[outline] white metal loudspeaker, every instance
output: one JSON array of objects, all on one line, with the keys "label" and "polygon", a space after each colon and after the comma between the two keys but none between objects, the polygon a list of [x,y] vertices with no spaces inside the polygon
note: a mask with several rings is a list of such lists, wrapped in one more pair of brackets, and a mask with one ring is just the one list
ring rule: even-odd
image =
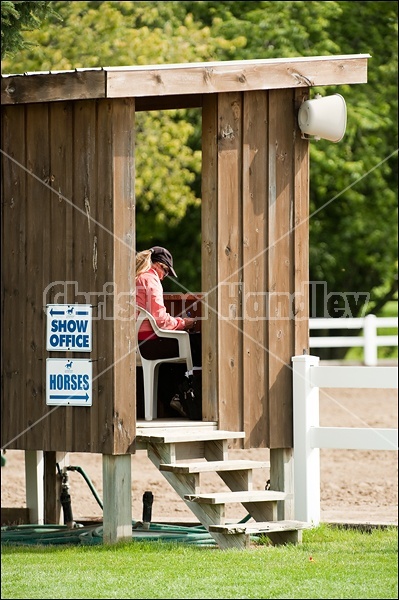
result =
[{"label": "white metal loudspeaker", "polygon": [[298,113],[298,124],[302,132],[302,138],[308,139],[308,135],[316,139],[326,139],[333,142],[339,142],[343,137],[346,129],[347,117],[346,103],[343,97],[339,94],[323,97],[317,93],[315,99],[304,101],[301,106]]}]

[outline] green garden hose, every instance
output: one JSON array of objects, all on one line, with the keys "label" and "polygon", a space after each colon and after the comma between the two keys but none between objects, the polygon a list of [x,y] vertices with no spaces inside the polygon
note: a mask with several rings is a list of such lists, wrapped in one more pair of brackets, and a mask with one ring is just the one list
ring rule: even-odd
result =
[{"label": "green garden hose", "polygon": [[[97,545],[103,543],[103,526],[97,524],[92,526],[78,527],[71,530],[64,525],[21,525],[5,526],[1,528],[1,543],[13,545]],[[201,526],[189,527],[151,523],[149,529],[135,528],[136,522],[132,521],[132,539],[143,541],[160,541],[199,545],[214,546],[215,542],[205,528]]]},{"label": "green garden hose", "polygon": [[77,466],[68,466],[67,469],[69,471],[74,471],[78,472],[82,475],[89,487],[101,509],[103,509],[103,504],[89,477],[88,476],[81,467]]},{"label": "green garden hose", "polygon": [[[43,525],[32,525],[20,525],[2,526],[1,531],[1,543],[13,545],[97,545],[103,543],[103,525],[99,524],[88,526],[78,526],[72,529],[64,525],[47,524]],[[132,539],[143,541],[159,541],[190,544],[198,546],[214,546],[217,544],[204,526],[185,526],[150,523],[148,528],[143,528],[143,524],[138,521],[132,521]],[[103,504],[96,491],[90,479],[80,466],[68,466],[67,470],[79,472],[84,478],[99,505],[103,510]],[[251,518],[249,514],[239,522],[243,523]]]}]

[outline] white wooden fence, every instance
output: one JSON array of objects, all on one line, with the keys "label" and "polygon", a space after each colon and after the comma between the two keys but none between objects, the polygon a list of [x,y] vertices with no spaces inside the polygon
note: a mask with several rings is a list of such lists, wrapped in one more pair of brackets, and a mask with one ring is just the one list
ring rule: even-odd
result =
[{"label": "white wooden fence", "polygon": [[355,347],[363,347],[364,351],[364,364],[367,366],[376,366],[378,363],[378,347],[389,346],[398,346],[398,335],[378,335],[378,329],[383,328],[398,328],[398,319],[395,317],[376,317],[376,315],[370,314],[363,318],[313,318],[309,319],[309,326],[310,330],[347,329],[363,329],[363,336],[330,336],[310,337],[309,343],[310,348]]},{"label": "white wooden fence", "polygon": [[320,448],[386,450],[398,450],[398,429],[367,428],[319,427],[319,388],[363,388],[398,389],[398,367],[334,366],[320,366],[318,357],[309,355],[293,356],[293,377],[294,471],[294,495],[295,519],[319,525],[320,521]]}]

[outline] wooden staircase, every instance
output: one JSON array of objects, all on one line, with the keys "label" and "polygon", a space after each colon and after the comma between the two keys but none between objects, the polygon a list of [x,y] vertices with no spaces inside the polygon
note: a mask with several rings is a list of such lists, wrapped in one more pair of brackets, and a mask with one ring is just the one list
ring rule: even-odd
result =
[{"label": "wooden staircase", "polygon": [[[142,426],[137,423],[137,449],[146,449],[149,458],[179,495],[202,525],[207,529],[220,548],[245,548],[249,546],[251,535],[262,533],[268,537],[273,544],[300,543],[302,539],[302,529],[310,527],[307,523],[295,521],[277,521],[277,503],[285,500],[286,494],[280,491],[266,490],[252,490],[252,470],[269,467],[268,461],[238,460],[229,460],[228,453],[229,441],[246,437],[244,432],[221,431],[211,427],[177,426],[152,426],[147,423]],[[229,491],[207,493],[201,489],[201,477],[202,473],[217,473]],[[226,504],[240,503],[251,516],[252,520],[245,522],[226,522]]]}]

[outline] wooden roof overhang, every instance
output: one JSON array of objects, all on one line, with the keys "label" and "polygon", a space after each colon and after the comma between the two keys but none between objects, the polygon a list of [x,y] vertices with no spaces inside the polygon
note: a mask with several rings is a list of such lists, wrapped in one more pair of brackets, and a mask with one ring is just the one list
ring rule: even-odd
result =
[{"label": "wooden roof overhang", "polygon": [[136,110],[201,107],[203,95],[224,92],[237,92],[291,88],[306,88],[318,86],[367,83],[367,54],[270,59],[200,63],[174,64],[77,69],[72,71],[57,71],[2,75],[1,100],[3,105],[103,98],[136,98]]}]

